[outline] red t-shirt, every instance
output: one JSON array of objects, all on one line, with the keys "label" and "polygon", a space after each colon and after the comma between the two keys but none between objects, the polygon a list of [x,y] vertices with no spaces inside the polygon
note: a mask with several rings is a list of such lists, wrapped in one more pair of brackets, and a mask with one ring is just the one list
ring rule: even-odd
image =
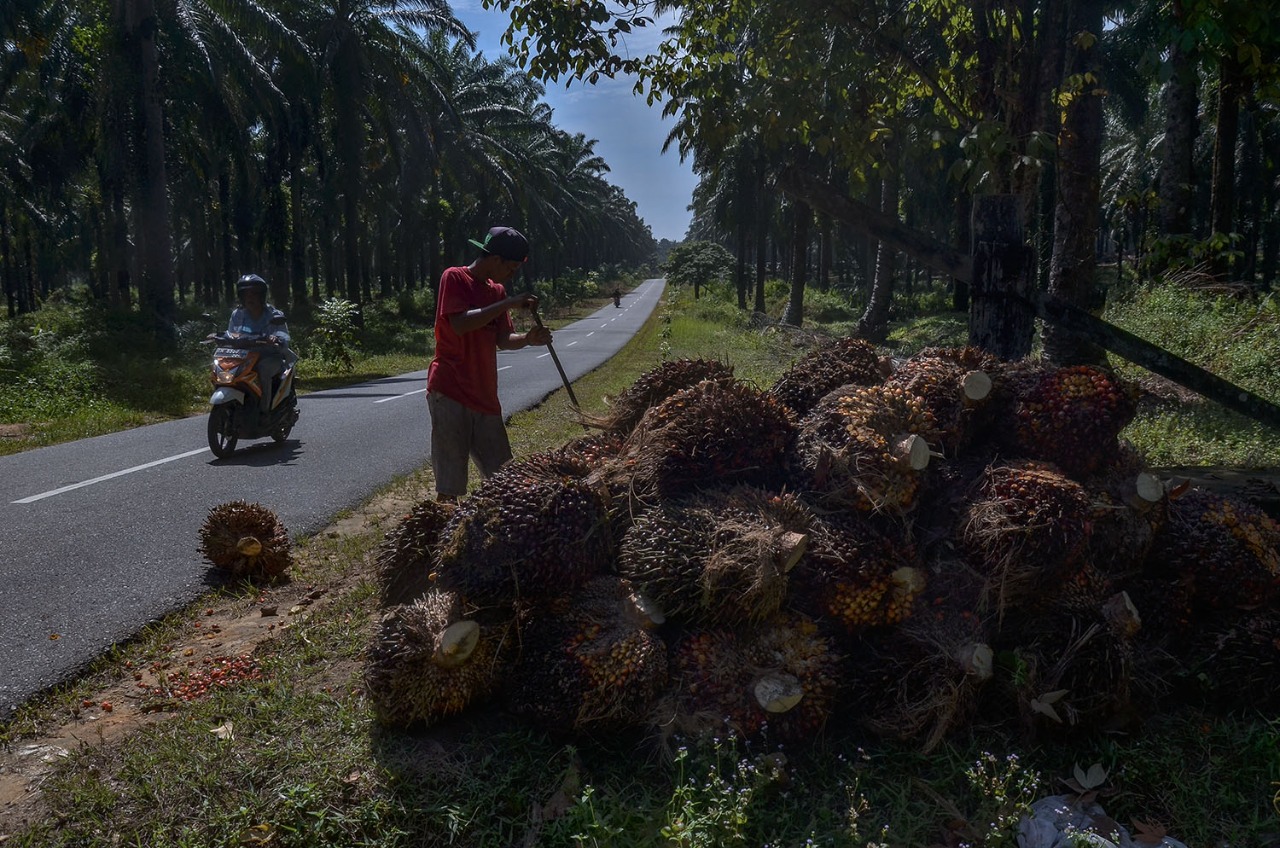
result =
[{"label": "red t-shirt", "polygon": [[490,280],[477,281],[465,267],[450,267],[443,272],[438,292],[434,332],[435,338],[435,355],[429,367],[427,382],[428,391],[438,391],[470,409],[485,414],[501,414],[497,391],[497,342],[499,333],[509,334],[515,331],[509,315],[505,312],[483,327],[461,335],[454,331],[447,317],[490,305],[506,298],[505,287]]}]

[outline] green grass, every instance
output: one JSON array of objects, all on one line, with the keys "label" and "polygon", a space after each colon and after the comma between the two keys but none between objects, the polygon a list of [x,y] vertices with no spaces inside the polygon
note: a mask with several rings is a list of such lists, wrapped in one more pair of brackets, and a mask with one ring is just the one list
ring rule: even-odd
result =
[{"label": "green grass", "polygon": [[[1133,819],[1156,822],[1191,846],[1276,844],[1280,830],[1280,722],[1262,717],[1207,718],[1192,712],[1154,716],[1140,733],[1067,741],[1026,741],[981,726],[947,741],[928,755],[836,726],[808,746],[744,745],[728,739],[679,747],[665,757],[643,738],[559,739],[512,722],[495,708],[482,708],[423,732],[393,732],[375,725],[362,690],[360,653],[375,627],[377,591],[368,564],[394,517],[386,517],[359,533],[297,540],[293,584],[325,587],[353,574],[365,575],[326,605],[290,619],[254,653],[264,677],[177,705],[125,740],[77,748],[41,786],[52,813],[10,834],[4,846],[298,846],[663,846],[963,846],[1015,846],[1012,819],[1032,799],[1061,791],[1074,766],[1101,763],[1109,775],[1101,801],[1110,814],[1132,829]],[[742,377],[765,386],[804,350],[794,332],[753,330],[735,309],[709,299],[694,305],[681,293],[679,303],[666,302],[621,354],[574,384],[585,413],[601,414],[611,397],[665,357],[721,357]],[[6,751],[58,724],[98,689],[130,680],[131,670],[169,656],[211,605],[253,614],[257,593],[243,587],[214,592],[190,609],[170,616],[96,664],[86,677],[23,709],[0,733]],[[512,416],[510,429],[517,456],[556,445],[584,432],[560,390],[538,407]],[[958,342],[954,317],[943,315],[894,327],[902,350]],[[428,496],[431,479],[420,473],[386,487],[409,501]],[[360,369],[361,378],[422,359],[389,357]]]},{"label": "green grass", "polygon": [[[1107,307],[1106,319],[1275,404],[1280,404],[1280,306],[1274,295],[1249,300],[1167,284],[1126,292]],[[1190,403],[1156,405],[1144,410],[1123,434],[1154,465],[1225,465],[1280,468],[1280,441],[1273,430],[1211,402],[1199,400]],[[1131,379],[1150,380],[1148,373],[1133,364],[1115,360],[1120,372]]]}]

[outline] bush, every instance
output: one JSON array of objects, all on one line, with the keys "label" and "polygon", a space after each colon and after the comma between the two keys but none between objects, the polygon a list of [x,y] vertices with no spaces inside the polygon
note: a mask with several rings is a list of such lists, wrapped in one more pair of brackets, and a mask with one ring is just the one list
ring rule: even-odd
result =
[{"label": "bush", "polygon": [[349,372],[354,368],[352,350],[357,346],[356,335],[356,322],[360,310],[356,304],[341,298],[330,298],[320,304],[317,313],[318,322],[312,333],[310,356],[340,372]]}]

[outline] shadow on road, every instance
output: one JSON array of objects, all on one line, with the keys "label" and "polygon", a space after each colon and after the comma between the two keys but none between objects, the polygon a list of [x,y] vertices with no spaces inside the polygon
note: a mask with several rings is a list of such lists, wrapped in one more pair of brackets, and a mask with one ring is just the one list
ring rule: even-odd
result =
[{"label": "shadow on road", "polygon": [[234,454],[226,459],[210,458],[208,465],[222,467],[230,466],[263,467],[279,465],[292,465],[303,453],[302,448],[303,442],[298,439],[291,439],[278,444],[273,441],[266,440],[245,445],[238,445]]}]

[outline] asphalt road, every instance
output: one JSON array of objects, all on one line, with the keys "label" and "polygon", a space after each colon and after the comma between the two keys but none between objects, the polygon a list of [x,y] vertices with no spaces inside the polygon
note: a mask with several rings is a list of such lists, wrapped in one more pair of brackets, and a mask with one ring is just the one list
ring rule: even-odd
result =
[{"label": "asphalt road", "polygon": [[[139,632],[146,624],[186,605],[220,580],[199,552],[199,530],[211,507],[240,498],[274,509],[294,538],[322,530],[336,514],[363,501],[393,478],[413,472],[428,462],[430,424],[425,402],[425,370],[300,397],[300,420],[287,442],[241,441],[234,456],[218,461],[207,448],[205,415],[172,421],[0,458],[0,720],[28,699],[77,675],[88,663]],[[609,304],[592,315],[554,331],[553,347],[571,381],[604,363],[626,343],[651,314],[663,291],[663,280],[648,280],[623,298],[621,310]],[[499,393],[506,415],[534,406],[564,385],[546,347],[499,352]]]}]

